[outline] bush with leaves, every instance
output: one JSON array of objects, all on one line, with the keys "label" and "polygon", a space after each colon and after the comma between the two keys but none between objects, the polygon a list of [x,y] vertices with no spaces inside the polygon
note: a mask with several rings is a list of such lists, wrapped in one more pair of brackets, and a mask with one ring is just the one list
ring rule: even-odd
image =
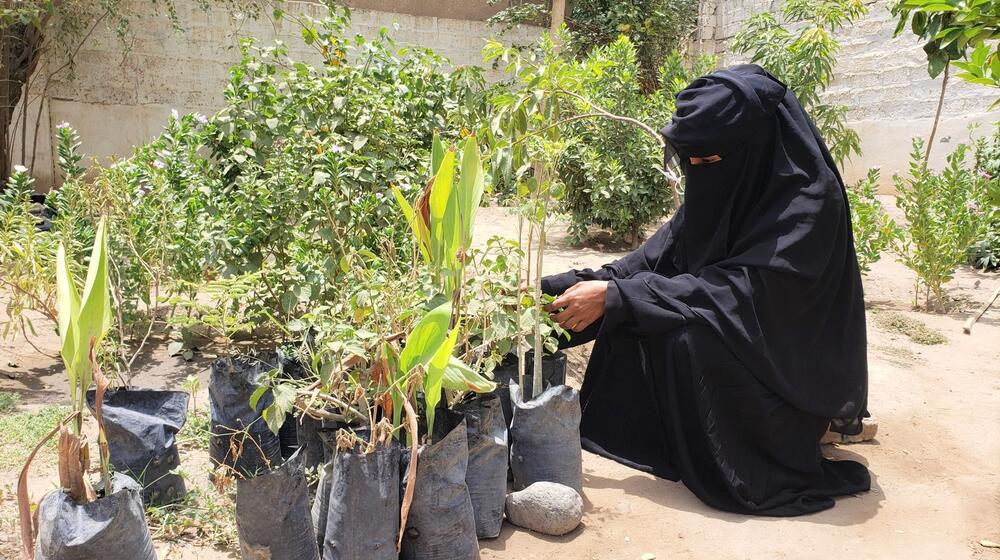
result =
[{"label": "bush with leaves", "polygon": [[984,214],[985,230],[981,237],[970,247],[969,260],[972,265],[987,270],[995,270],[1000,268],[1000,127],[990,137],[980,138],[975,144],[975,171],[986,183],[986,193],[982,210]]},{"label": "bush with leaves", "polygon": [[856,21],[868,12],[863,0],[788,0],[783,7],[780,21],[775,14],[765,11],[748,18],[744,28],[733,37],[732,50],[737,53],[750,55],[750,60],[760,65],[786,83],[795,94],[815,123],[835,160],[840,165],[854,154],[860,154],[860,139],[856,132],[846,125],[848,106],[823,102],[821,94],[833,80],[836,57],[841,47],[833,34],[839,29]]},{"label": "bush with leaves", "polygon": [[909,177],[893,176],[897,194],[896,205],[902,210],[907,223],[896,249],[902,262],[917,274],[914,295],[914,306],[918,305],[922,296],[925,310],[940,309],[946,305],[943,285],[953,278],[957,266],[965,262],[970,244],[982,233],[984,218],[981,207],[984,202],[986,180],[975,172],[969,162],[969,147],[961,143],[947,158],[947,165],[941,172],[935,172],[926,166],[923,153],[924,143],[918,139],[913,141]]},{"label": "bush with leaves", "polygon": [[410,196],[420,185],[433,130],[447,126],[446,117],[464,95],[463,87],[477,87],[476,75],[446,73],[444,60],[427,49],[397,49],[383,30],[376,39],[346,38],[350,12],[330,4],[329,16],[304,22],[304,41],[318,51],[324,62],[321,67],[290,60],[283,44],[260,48],[250,40],[243,44],[244,59],[233,68],[225,96],[226,106],[208,124],[215,132],[210,145],[221,179],[205,197],[216,218],[207,223],[224,275],[238,275],[258,271],[266,263],[283,274],[265,276],[263,306],[277,311],[285,320],[296,317],[315,302],[332,299],[339,286],[350,281],[342,259],[360,248],[378,253],[406,241],[406,228],[393,203],[390,186],[394,185]]},{"label": "bush with leaves", "polygon": [[901,234],[901,230],[892,218],[888,216],[877,196],[880,173],[879,168],[873,168],[868,171],[867,175],[856,183],[847,187],[848,200],[851,212],[852,229],[857,260],[862,273],[867,273],[870,269],[870,265],[879,260],[882,253],[892,247]]},{"label": "bush with leaves", "polygon": [[[645,229],[667,214],[673,207],[672,192],[661,171],[663,152],[655,140],[632,124],[603,119],[584,119],[573,123],[570,133],[573,137],[562,159],[560,173],[567,189],[562,207],[571,215],[570,236],[577,243],[586,237],[589,229],[595,227],[608,230],[615,240],[622,240],[635,247],[643,240]],[[627,37],[623,36],[608,46],[595,48],[582,63],[594,69],[594,77],[581,83],[581,95],[611,113],[628,116],[656,127],[667,124],[675,108],[674,95],[693,79],[712,70],[716,62],[714,57],[701,57],[689,65],[678,52],[669,56],[661,67],[658,80],[660,86],[652,93],[643,93],[639,79],[640,69],[635,48]]]},{"label": "bush with leaves", "polygon": [[[575,0],[568,3],[565,22],[571,38],[568,46],[577,57],[585,58],[594,50],[614,43],[621,36],[627,37],[635,47],[635,58],[638,69],[636,78],[643,93],[652,93],[662,85],[660,69],[665,60],[684,47],[697,22],[698,0]],[[490,19],[490,23],[507,30],[520,23],[544,23],[548,18],[548,6],[544,3],[512,2],[510,6]],[[498,0],[489,0],[492,5]]]}]

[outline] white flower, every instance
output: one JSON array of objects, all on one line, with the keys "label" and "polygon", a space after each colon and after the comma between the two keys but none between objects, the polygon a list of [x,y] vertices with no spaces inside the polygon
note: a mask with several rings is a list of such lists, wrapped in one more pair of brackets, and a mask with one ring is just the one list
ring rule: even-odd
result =
[{"label": "white flower", "polygon": [[71,125],[67,122],[63,121],[65,122],[60,123],[56,126],[58,130],[59,129],[71,128]]},{"label": "white flower", "polygon": [[179,114],[177,110],[176,109],[172,109],[171,112],[171,117],[176,120],[177,119],[179,118]]},{"label": "white flower", "polygon": [[196,113],[194,119],[195,117],[196,122],[203,125],[208,123],[208,118],[204,115],[200,113]]},{"label": "white flower", "polygon": [[158,159],[151,164],[156,168],[159,169],[163,169],[167,166],[166,165],[165,163]]},{"label": "white flower", "polygon": [[28,170],[25,166],[21,165],[14,165],[14,170],[19,173],[26,173],[29,171]]}]

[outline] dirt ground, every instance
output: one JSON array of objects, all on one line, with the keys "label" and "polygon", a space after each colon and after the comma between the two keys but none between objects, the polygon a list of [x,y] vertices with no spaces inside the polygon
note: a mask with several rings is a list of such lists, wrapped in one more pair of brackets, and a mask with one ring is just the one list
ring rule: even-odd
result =
[{"label": "dirt ground", "polygon": [[[931,314],[912,310],[912,273],[886,255],[864,279],[869,320],[870,410],[878,418],[879,430],[875,440],[861,444],[825,446],[825,453],[834,458],[848,458],[864,462],[872,472],[873,489],[866,494],[840,499],[832,510],[794,519],[757,518],[718,512],[705,506],[681,484],[655,478],[584,452],[585,517],[579,529],[559,538],[540,535],[506,524],[500,538],[481,542],[483,559],[527,559],[636,560],[648,553],[657,558],[733,559],[824,558],[1000,559],[1000,549],[983,547],[981,540],[1000,541],[1000,309],[994,309],[978,323],[970,337],[962,333],[962,323],[1000,284],[1000,276],[962,269],[948,288],[956,303],[948,314]],[[23,410],[64,400],[65,376],[58,361],[22,343],[0,347],[0,390],[21,393]],[[169,357],[161,344],[143,361],[135,382],[138,386],[175,388],[191,373],[201,378],[200,407],[206,402],[207,360],[186,363]],[[563,227],[555,227],[545,266],[547,272],[599,265],[624,254],[624,248],[592,243],[585,249],[567,246]],[[0,558],[13,557],[16,543],[12,501],[15,470],[0,471]],[[944,335],[945,344],[920,345],[876,319],[894,312],[923,323]],[[156,540],[160,559],[211,559],[239,557],[237,551]],[[504,209],[483,210],[478,225],[480,238],[517,233]],[[31,488],[36,499],[53,485],[52,460],[34,470]],[[208,460],[204,453],[183,452],[184,470],[200,481]],[[578,384],[586,358],[586,347],[570,357]],[[56,338],[45,336],[35,341],[41,351],[56,356]],[[8,434],[0,434],[0,446],[6,445]]]}]

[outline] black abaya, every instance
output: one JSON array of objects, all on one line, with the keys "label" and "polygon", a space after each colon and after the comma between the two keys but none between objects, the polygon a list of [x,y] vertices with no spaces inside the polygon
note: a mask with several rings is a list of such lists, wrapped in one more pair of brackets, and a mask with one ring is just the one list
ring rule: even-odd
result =
[{"label": "black abaya", "polygon": [[[783,84],[755,65],[742,65],[700,78],[678,94],[676,115],[662,132],[673,150],[680,154],[686,178],[685,202],[673,218],[636,251],[598,270],[572,271],[544,279],[544,291],[555,295],[581,280],[609,281],[602,322],[573,338],[574,345],[597,335],[581,394],[583,413],[581,432],[585,448],[633,467],[673,480],[680,479],[708,505],[728,511],[780,516],[806,514],[833,506],[832,497],[869,490],[870,480],[866,467],[852,461],[827,461],[820,453],[819,440],[831,422],[859,428],[867,397],[866,337],[863,298],[843,183],[828,152],[801,106]],[[687,157],[721,155],[721,162],[692,166]]]}]

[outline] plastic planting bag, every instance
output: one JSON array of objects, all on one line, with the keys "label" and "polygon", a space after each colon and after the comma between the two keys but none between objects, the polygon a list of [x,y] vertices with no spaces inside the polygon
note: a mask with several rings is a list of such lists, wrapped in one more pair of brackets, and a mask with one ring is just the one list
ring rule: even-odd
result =
[{"label": "plastic planting bag", "polygon": [[112,474],[112,493],[87,504],[78,504],[66,493],[60,490],[53,491],[44,497],[38,509],[39,529],[35,551],[35,560],[155,560],[156,556],[151,537],[145,518],[140,486],[134,479],[117,472]]},{"label": "plastic planting bag", "polygon": [[[510,428],[513,412],[509,390],[510,383],[518,383],[518,364],[516,355],[511,354],[493,372],[494,380],[497,384],[496,394],[500,397],[503,413],[507,427]],[[542,369],[543,373],[543,390],[553,386],[565,385],[566,373],[566,355],[561,351],[543,357]],[[525,393],[530,395],[533,384],[534,353],[528,350],[525,355],[525,377],[524,381]]]},{"label": "plastic planting bag", "polygon": [[242,558],[246,560],[318,560],[319,556],[316,538],[310,513],[308,488],[300,457],[296,453],[278,468],[252,478],[237,480],[236,509],[236,518]]},{"label": "plastic planting bag", "polygon": [[397,556],[396,545],[399,532],[400,504],[400,445],[393,439],[389,444],[380,444],[370,453],[365,453],[358,447],[338,450],[325,473],[324,483],[327,487],[327,515],[322,525],[321,555],[324,560],[395,560]]},{"label": "plastic planting bag", "polygon": [[480,558],[476,532],[476,522],[466,481],[468,462],[468,449],[465,420],[458,414],[448,411],[436,412],[434,444],[419,449],[415,490],[402,543],[400,558],[404,560],[476,560]]},{"label": "plastic planting bag", "polygon": [[454,410],[464,415],[467,427],[468,461],[466,480],[475,517],[477,537],[482,538],[496,538],[499,534],[503,523],[507,484],[508,460],[508,434],[502,411],[500,399],[496,394],[472,394],[454,406]]},{"label": "plastic planting bag", "polygon": [[582,456],[580,434],[581,411],[579,401],[579,393],[574,389],[565,385],[550,387],[537,398],[525,402],[522,398],[521,389],[515,382],[510,385],[510,395],[514,410],[510,434],[511,440],[511,466],[515,490],[521,490],[536,482],[543,481],[555,482],[573,488],[582,495]]},{"label": "plastic planting bag", "polygon": [[281,463],[280,439],[267,426],[261,417],[261,411],[272,403],[273,399],[269,391],[260,398],[255,409],[250,407],[250,399],[262,377],[277,367],[274,357],[263,356],[247,357],[221,358],[213,362],[209,387],[211,418],[211,432],[209,452],[213,466],[224,465],[241,477],[251,477]]},{"label": "plastic planting bag", "polygon": [[[184,479],[173,471],[181,464],[176,443],[176,435],[186,422],[189,396],[186,392],[133,389],[122,389],[105,393],[102,408],[103,419],[108,441],[110,460],[115,469],[132,477],[141,484],[143,502],[147,505],[160,505],[175,502],[185,496]],[[87,404],[93,411],[95,404],[95,391],[87,392]]]}]

